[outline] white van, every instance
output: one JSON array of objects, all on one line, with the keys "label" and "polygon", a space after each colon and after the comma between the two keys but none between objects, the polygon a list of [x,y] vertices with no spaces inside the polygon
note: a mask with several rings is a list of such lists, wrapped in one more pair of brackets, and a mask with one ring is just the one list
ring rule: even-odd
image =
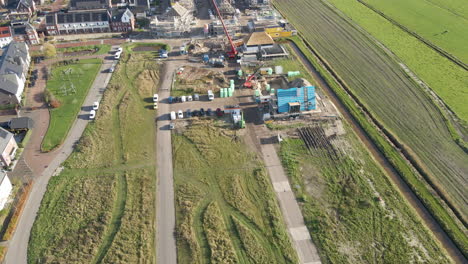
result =
[{"label": "white van", "polygon": [[184,111],[180,110],[178,112],[178,117],[179,119],[183,119],[183,112]]},{"label": "white van", "polygon": [[171,111],[170,114],[170,118],[171,120],[175,120],[176,118],[176,113],[173,111]]},{"label": "white van", "polygon": [[214,100],[214,95],[212,91],[213,90],[208,90],[208,98],[210,101]]},{"label": "white van", "polygon": [[121,53],[116,53],[115,55],[115,59],[120,59],[120,57]]},{"label": "white van", "polygon": [[181,102],[186,102],[186,96],[181,96]]},{"label": "white van", "polygon": [[158,94],[154,94],[153,97],[153,102],[158,102]]}]

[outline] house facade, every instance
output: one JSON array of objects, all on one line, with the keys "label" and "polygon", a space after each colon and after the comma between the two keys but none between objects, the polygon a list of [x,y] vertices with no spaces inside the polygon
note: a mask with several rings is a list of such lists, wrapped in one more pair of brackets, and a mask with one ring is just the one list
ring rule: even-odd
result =
[{"label": "house facade", "polygon": [[4,210],[3,209],[8,201],[10,195],[13,187],[9,178],[5,171],[0,171],[0,210]]},{"label": "house facade", "polygon": [[19,104],[21,101],[21,96],[23,92],[28,72],[31,59],[29,53],[29,49],[26,43],[12,41],[6,48],[0,59],[0,105]]},{"label": "house facade", "polygon": [[134,30],[135,26],[135,18],[132,12],[127,8],[128,9],[122,10],[117,10],[112,13],[111,18],[111,30],[114,32],[129,32]]},{"label": "house facade", "polygon": [[0,48],[2,48],[7,45],[11,43],[13,39],[11,32],[11,28],[7,26],[3,27],[0,27]]},{"label": "house facade", "polygon": [[13,36],[13,40],[17,42],[24,42],[29,45],[36,45],[40,44],[40,40],[36,30],[30,23],[26,22],[22,24],[13,25],[11,28],[12,28]]},{"label": "house facade", "polygon": [[109,22],[110,18],[109,12],[106,10],[88,10],[84,11],[77,11],[65,13],[61,12],[51,13],[46,16],[46,30],[49,36],[50,35],[83,34],[90,33],[102,33],[111,31]]},{"label": "house facade", "polygon": [[0,127],[0,165],[4,167],[8,167],[11,163],[13,159],[14,160],[18,146],[14,138],[13,134],[6,130]]}]

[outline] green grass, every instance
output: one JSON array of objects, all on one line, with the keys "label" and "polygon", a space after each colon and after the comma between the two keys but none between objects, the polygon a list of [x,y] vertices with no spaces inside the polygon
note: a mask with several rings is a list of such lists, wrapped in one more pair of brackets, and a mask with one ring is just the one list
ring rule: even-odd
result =
[{"label": "green grass", "polygon": [[406,27],[415,32],[419,35],[435,44],[444,50],[454,55],[466,63],[468,63],[468,36],[466,30],[468,27],[468,19],[459,16],[444,8],[434,4],[429,1],[421,0],[412,1],[396,0],[391,2],[379,0],[364,0],[364,1]]},{"label": "green grass", "polygon": [[[343,12],[362,28],[371,34],[387,47],[427,84],[428,84],[458,117],[463,120],[464,125],[468,125],[468,105],[466,101],[467,96],[466,92],[468,72],[454,63],[443,57],[438,53],[407,33],[356,1],[336,0],[329,1]],[[421,8],[416,14],[412,14],[407,18],[429,31],[433,30],[434,34],[449,28],[450,24],[450,33],[427,39],[438,44],[433,38],[437,38],[441,41],[450,41],[449,45],[453,49],[447,49],[448,53],[455,49],[458,53],[452,52],[468,63],[468,49],[466,44],[468,40],[468,35],[456,32],[466,30],[463,25],[468,24],[466,20],[459,18],[454,23],[443,20],[445,11],[436,9],[426,14],[421,0],[413,1],[401,1],[397,2],[405,2],[403,7],[400,3],[381,1],[387,7],[393,5],[398,8],[400,14],[397,20],[403,15],[416,9]],[[439,25],[433,27],[428,25],[427,20]],[[420,16],[430,16],[426,21]],[[373,4],[376,0],[371,0]],[[407,6],[415,5],[411,8]]]},{"label": "green grass", "polygon": [[464,234],[462,225],[455,220],[453,216],[446,211],[446,207],[434,193],[406,162],[399,153],[381,134],[369,121],[368,118],[362,111],[353,101],[351,97],[345,92],[327,70],[324,69],[322,65],[318,63],[317,59],[313,56],[308,48],[299,38],[292,38],[292,39],[308,59],[319,72],[351,114],[368,135],[370,137],[400,175],[407,183],[413,191],[419,198],[455,243],[462,251],[466,256],[468,241],[468,237]]},{"label": "green grass", "polygon": [[87,50],[93,50],[95,51],[90,54],[99,55],[110,53],[109,52],[111,48],[111,45],[107,44],[100,44],[98,45],[93,45],[83,46],[64,48],[57,48],[57,52],[64,53],[71,52],[75,52]]},{"label": "green grass", "polygon": [[[77,116],[91,86],[100,68],[102,61],[99,59],[88,59],[78,61],[77,63],[64,66],[60,66],[52,68],[52,77],[47,82],[47,89],[60,101],[61,106],[55,109],[50,109],[50,124],[41,146],[43,151],[49,151],[60,145],[66,137],[68,132]],[[68,76],[63,72],[71,68],[71,72]],[[72,83],[75,88],[75,92],[71,91]]]},{"label": "green grass", "polygon": [[[216,127],[211,121],[196,121],[182,134],[173,134],[174,173],[176,200],[176,221],[178,256],[178,263],[249,263],[252,258],[252,252],[261,248],[264,254],[263,259],[274,259],[276,263],[297,263],[297,257],[287,234],[276,199],[267,174],[254,153],[247,150],[242,138],[236,135],[236,131]],[[258,243],[253,244],[246,241],[246,237],[254,237]]]},{"label": "green grass", "polygon": [[[349,93],[359,100],[360,105],[385,129],[386,134],[394,139],[422,173],[431,184],[457,212],[465,222],[468,216],[466,178],[468,171],[468,155],[464,150],[452,137],[453,128],[449,126],[446,117],[427,93],[405,74],[401,67],[367,36],[353,26],[351,21],[341,17],[321,1],[311,1],[295,0],[293,4],[282,0],[275,2],[279,8],[296,27],[304,38],[333,70],[336,74],[348,88]],[[378,20],[370,19],[374,26],[381,32],[392,38],[396,36],[386,31],[385,23]],[[433,76],[439,75],[443,78],[448,77],[440,72],[447,68],[439,66],[439,73],[431,72]],[[460,81],[464,79],[460,77],[448,81],[445,85],[450,86],[450,81]],[[419,56],[419,61],[427,65],[431,65],[427,61],[421,60],[424,56]],[[299,17],[309,17],[309,20],[300,20]],[[405,46],[407,42],[401,41],[401,47]],[[463,86],[461,82],[453,91]],[[361,16],[368,18],[365,11]],[[345,1],[350,5],[355,2]],[[410,50],[423,50],[411,48]]]},{"label": "green grass", "polygon": [[[334,148],[341,153],[332,159],[326,148],[320,147],[309,152],[301,139],[287,139],[281,143],[281,157],[289,176],[297,198],[299,200],[306,224],[314,241],[318,247],[322,263],[409,263],[416,260],[418,262],[451,263],[440,247],[407,204],[388,179],[368,154],[356,137],[349,134],[339,136],[331,142]],[[382,202],[378,201],[378,197],[382,198]]]},{"label": "green grass", "polygon": [[124,54],[103,97],[95,122],[89,124],[75,151],[65,163],[65,169],[57,176],[51,178],[32,231],[28,251],[28,263],[155,263],[154,231],[155,209],[155,143],[154,110],[148,109],[145,99],[154,93],[153,86],[142,85],[146,82],[157,83],[158,66],[151,55],[143,54]]}]

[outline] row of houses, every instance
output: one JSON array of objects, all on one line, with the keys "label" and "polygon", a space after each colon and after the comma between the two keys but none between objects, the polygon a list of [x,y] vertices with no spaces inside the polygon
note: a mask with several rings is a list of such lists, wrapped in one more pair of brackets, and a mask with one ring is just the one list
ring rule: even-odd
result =
[{"label": "row of houses", "polygon": [[45,28],[48,35],[57,35],[78,34],[93,33],[116,32],[126,32],[134,30],[135,26],[135,18],[132,12],[128,8],[123,10],[118,9],[113,11],[105,10],[107,9],[95,10],[82,10],[63,12],[58,12],[47,14],[45,22]]},{"label": "row of houses", "polygon": [[35,45],[40,43],[40,39],[36,30],[30,23],[24,22],[26,23],[20,23],[9,26],[0,27],[0,49],[14,41],[19,42],[23,42],[29,45]]},{"label": "row of houses", "polygon": [[29,53],[29,47],[23,42],[17,42],[13,41],[5,48],[1,57],[0,58],[0,105],[15,105],[21,103],[21,96],[25,87],[31,59]]}]

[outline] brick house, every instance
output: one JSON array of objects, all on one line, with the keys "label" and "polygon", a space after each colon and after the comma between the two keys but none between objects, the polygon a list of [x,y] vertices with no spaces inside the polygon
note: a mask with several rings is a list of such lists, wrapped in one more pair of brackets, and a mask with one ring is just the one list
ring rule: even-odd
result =
[{"label": "brick house", "polygon": [[10,44],[13,39],[11,32],[11,28],[7,26],[3,27],[0,27],[0,48],[2,48],[7,45]]},{"label": "brick house", "polygon": [[132,12],[127,8],[128,9],[122,10],[116,10],[112,13],[111,18],[111,28],[113,32],[126,32],[133,31],[135,26],[135,18]]},{"label": "brick house", "polygon": [[0,165],[4,167],[8,167],[11,163],[12,161],[15,157],[18,146],[14,138],[13,134],[4,129],[0,127]]},{"label": "brick house", "polygon": [[24,42],[29,45],[35,45],[40,44],[40,40],[36,30],[30,23],[26,22],[22,24],[12,25],[13,39],[17,42]]},{"label": "brick house", "polygon": [[48,35],[59,35],[76,34],[95,33],[99,33],[110,32],[110,24],[109,26],[110,15],[107,10],[87,10],[85,11],[76,11],[64,13],[62,12],[51,13],[46,16],[46,30]]}]

